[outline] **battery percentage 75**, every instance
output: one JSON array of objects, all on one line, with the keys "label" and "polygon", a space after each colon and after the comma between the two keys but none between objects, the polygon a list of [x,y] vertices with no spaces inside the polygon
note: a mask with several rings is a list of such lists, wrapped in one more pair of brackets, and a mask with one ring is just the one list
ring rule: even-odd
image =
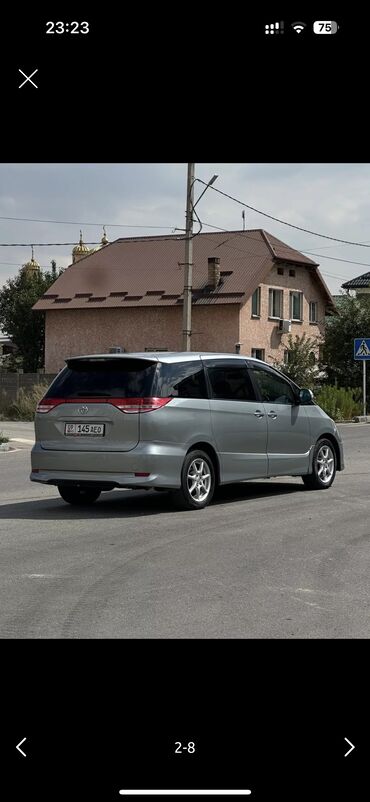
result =
[{"label": "battery percentage 75", "polygon": [[333,34],[337,32],[339,27],[337,22],[333,21],[315,21],[313,25],[313,30],[315,34]]}]

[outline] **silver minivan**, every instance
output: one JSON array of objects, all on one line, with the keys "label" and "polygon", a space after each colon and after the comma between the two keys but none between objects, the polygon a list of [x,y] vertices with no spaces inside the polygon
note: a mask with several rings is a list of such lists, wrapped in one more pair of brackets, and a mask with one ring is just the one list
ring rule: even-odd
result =
[{"label": "silver minivan", "polygon": [[69,358],[37,407],[35,418],[36,441],[31,453],[32,471],[30,477],[32,481],[56,485],[62,498],[71,504],[90,504],[97,500],[102,491],[117,488],[171,490],[176,505],[184,509],[200,509],[210,503],[217,485],[280,476],[301,476],[308,489],[328,489],[333,482],[336,472],[344,469],[342,441],[335,423],[314,401],[311,391],[299,388],[271,366],[259,360],[236,354],[147,352],[92,355]]}]

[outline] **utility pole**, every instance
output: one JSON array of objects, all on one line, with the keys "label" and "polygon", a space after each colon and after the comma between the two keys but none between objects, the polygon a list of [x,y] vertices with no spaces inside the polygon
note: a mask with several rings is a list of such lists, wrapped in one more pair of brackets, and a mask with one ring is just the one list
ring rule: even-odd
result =
[{"label": "utility pole", "polygon": [[184,351],[191,351],[192,307],[192,279],[193,257],[193,209],[194,191],[195,169],[195,163],[188,163],[187,184],[186,224],[185,235],[185,252],[184,275],[184,290],[183,319],[183,334],[182,345]]}]

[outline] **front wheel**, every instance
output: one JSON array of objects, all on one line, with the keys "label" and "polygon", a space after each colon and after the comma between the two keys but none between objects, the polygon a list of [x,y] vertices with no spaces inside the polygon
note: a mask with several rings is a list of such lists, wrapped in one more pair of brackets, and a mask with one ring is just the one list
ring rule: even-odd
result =
[{"label": "front wheel", "polygon": [[58,486],[58,488],[61,498],[68,503],[74,505],[89,505],[95,502],[100,495],[101,491],[90,488],[68,487]]},{"label": "front wheel", "polygon": [[188,453],[185,458],[182,469],[181,476],[181,490],[173,492],[172,496],[175,504],[178,508],[192,510],[204,508],[211,502],[215,488],[215,472],[212,460],[207,453],[199,450]]},{"label": "front wheel", "polygon": [[334,448],[331,442],[326,439],[320,439],[316,444],[313,455],[312,473],[307,475],[302,476],[303,482],[308,489],[328,489],[333,483],[336,473],[336,456]]}]

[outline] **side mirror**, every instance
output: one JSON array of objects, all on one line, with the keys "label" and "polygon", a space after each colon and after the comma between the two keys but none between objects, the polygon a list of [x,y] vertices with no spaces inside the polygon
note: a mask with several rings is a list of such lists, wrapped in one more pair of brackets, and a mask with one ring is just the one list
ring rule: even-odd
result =
[{"label": "side mirror", "polygon": [[303,388],[305,389],[300,389],[299,394],[300,403],[303,404],[308,404],[313,402],[314,401],[314,397],[313,392],[309,389]]}]

